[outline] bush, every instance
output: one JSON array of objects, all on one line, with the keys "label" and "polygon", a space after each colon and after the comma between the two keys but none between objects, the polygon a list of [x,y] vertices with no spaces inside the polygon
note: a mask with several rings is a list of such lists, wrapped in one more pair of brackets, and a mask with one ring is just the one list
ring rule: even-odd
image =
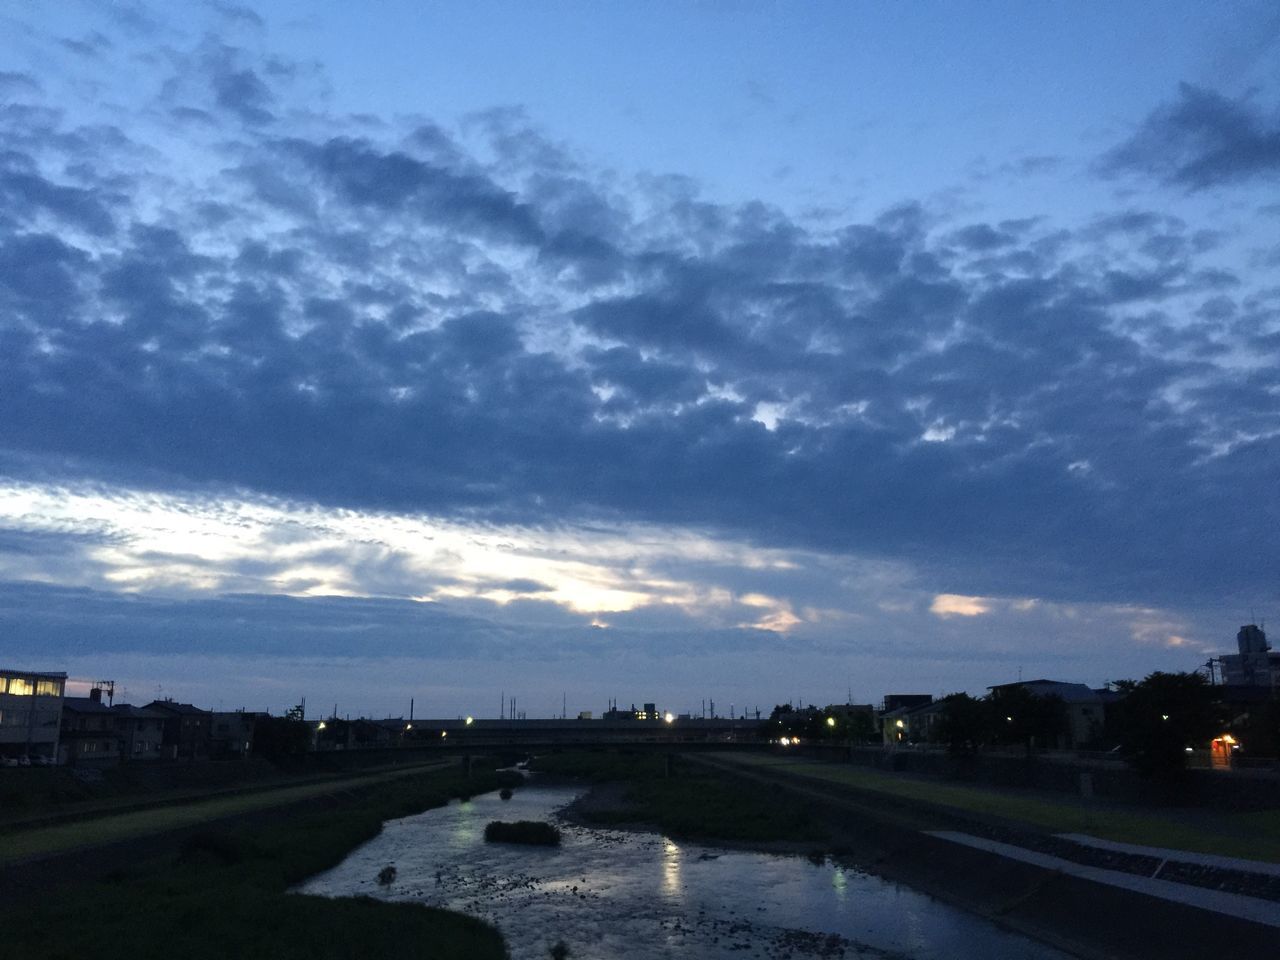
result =
[{"label": "bush", "polygon": [[548,823],[537,821],[520,821],[514,822],[492,821],[485,828],[485,841],[490,842],[519,843],[532,845],[557,846],[562,841],[559,829]]}]

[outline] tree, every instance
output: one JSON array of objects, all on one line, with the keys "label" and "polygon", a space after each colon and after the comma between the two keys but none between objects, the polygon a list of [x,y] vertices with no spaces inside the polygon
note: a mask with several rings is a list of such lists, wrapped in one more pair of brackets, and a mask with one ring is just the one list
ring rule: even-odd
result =
[{"label": "tree", "polygon": [[1029,754],[1034,745],[1045,747],[1057,744],[1059,738],[1067,732],[1068,722],[1066,707],[1062,699],[1055,695],[1039,696],[1021,686],[1010,686],[1002,689],[992,697],[995,739],[1000,743],[1025,745]]},{"label": "tree", "polygon": [[934,729],[934,738],[939,742],[946,743],[950,752],[958,754],[971,754],[976,752],[980,746],[992,738],[992,715],[990,702],[984,699],[976,699],[965,693],[954,693],[943,698],[943,710]]},{"label": "tree", "polygon": [[1128,759],[1142,775],[1158,779],[1177,779],[1186,767],[1186,747],[1204,746],[1221,730],[1222,722],[1212,696],[1212,689],[1202,674],[1155,672],[1129,689],[1119,711],[1122,739]]}]

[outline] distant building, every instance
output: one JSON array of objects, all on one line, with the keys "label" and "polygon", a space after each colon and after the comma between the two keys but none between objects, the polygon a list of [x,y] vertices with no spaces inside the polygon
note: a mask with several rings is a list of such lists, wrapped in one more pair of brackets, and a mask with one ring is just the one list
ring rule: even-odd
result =
[{"label": "distant building", "polygon": [[881,713],[881,736],[885,747],[927,742],[932,739],[932,732],[946,706],[943,701],[934,701],[931,695],[885,695],[885,705],[896,704],[892,709],[887,709]]},{"label": "distant building", "polygon": [[115,717],[119,756],[123,763],[156,761],[165,758],[164,735],[166,715],[162,712],[120,703],[110,708]]},{"label": "distant building", "polygon": [[1238,654],[1220,657],[1223,684],[1230,686],[1268,687],[1274,690],[1280,686],[1280,652],[1273,651],[1267,641],[1265,633],[1258,625],[1250,624],[1241,627],[1237,636]]},{"label": "distant building", "polygon": [[53,763],[58,755],[66,674],[62,672],[40,672],[0,669],[0,757],[9,758],[31,757]]},{"label": "distant building", "polygon": [[213,712],[211,720],[209,746],[210,757],[214,759],[244,759],[250,756],[252,752],[255,726],[257,720],[265,714],[241,710],[230,712]]},{"label": "distant building", "polygon": [[209,753],[212,713],[192,705],[167,699],[153,701],[146,705],[145,709],[158,712],[164,717],[163,751],[168,758],[185,760],[208,759]]},{"label": "distant building", "polygon": [[619,720],[660,720],[665,716],[658,710],[655,703],[647,702],[638,710],[633,703],[629,710],[621,710],[614,705],[604,712],[603,719],[608,721]]},{"label": "distant building", "polygon": [[112,708],[101,702],[101,690],[95,689],[92,697],[66,697],[63,701],[61,717],[61,737],[59,763],[70,766],[116,766],[120,761],[120,742],[117,730],[117,715]]},{"label": "distant building", "polygon": [[881,712],[886,713],[903,708],[912,708],[927,705],[933,702],[932,694],[886,694],[884,697]]},{"label": "distant building", "polygon": [[1065,706],[1067,725],[1065,742],[1057,745],[1069,749],[1074,749],[1097,740],[1104,734],[1107,704],[1119,701],[1120,695],[1105,689],[1092,689],[1085,684],[1041,679],[1032,681],[1022,681],[988,687],[996,701],[1005,692],[1020,688],[1037,697],[1058,697]]}]

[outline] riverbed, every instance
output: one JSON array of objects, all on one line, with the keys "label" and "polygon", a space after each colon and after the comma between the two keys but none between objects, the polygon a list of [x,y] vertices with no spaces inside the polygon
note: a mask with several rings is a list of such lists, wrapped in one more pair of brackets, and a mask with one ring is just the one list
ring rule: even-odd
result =
[{"label": "riverbed", "polygon": [[[482,830],[490,820],[556,820],[555,813],[578,797],[586,788],[533,782],[521,787],[505,802],[494,792],[385,824],[382,834],[352,852],[340,865],[303,883],[297,892],[325,896],[362,896],[413,901],[470,914],[494,924],[506,937],[513,960],[545,960],[558,942],[580,960],[653,960],[682,957],[776,960],[827,957],[940,960],[1064,960],[1064,954],[902,886],[825,859],[728,850],[641,833],[600,829],[560,822],[563,838],[559,849],[485,843]],[[383,884],[378,874],[394,865],[395,879]]]}]

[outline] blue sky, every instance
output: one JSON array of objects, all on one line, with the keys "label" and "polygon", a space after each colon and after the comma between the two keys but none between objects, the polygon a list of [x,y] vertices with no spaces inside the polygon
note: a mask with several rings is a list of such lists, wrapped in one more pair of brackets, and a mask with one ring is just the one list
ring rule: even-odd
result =
[{"label": "blue sky", "polygon": [[1238,624],[1274,611],[1280,427],[1280,17],[1270,4],[805,4],[190,4],[1,4],[0,16],[0,660],[119,681],[135,700],[162,693],[212,704],[280,708],[303,696],[350,712],[488,713],[504,689],[535,714],[656,698],[672,709],[880,699],[885,692],[975,690],[1025,674],[1092,683],[1193,666],[1229,646]]}]

